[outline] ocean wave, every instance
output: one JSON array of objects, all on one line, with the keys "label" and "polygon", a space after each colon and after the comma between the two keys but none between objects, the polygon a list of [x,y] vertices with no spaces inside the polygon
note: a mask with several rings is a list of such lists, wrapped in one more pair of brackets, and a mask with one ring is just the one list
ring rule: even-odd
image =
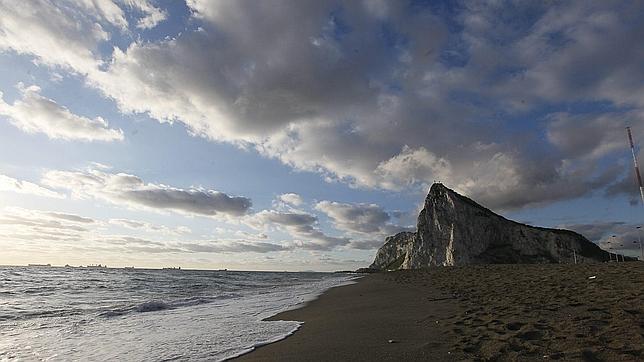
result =
[{"label": "ocean wave", "polygon": [[240,295],[234,294],[225,294],[227,295],[200,297],[193,297],[177,300],[170,302],[155,300],[148,301],[129,307],[112,309],[103,311],[98,314],[101,317],[109,318],[123,316],[133,312],[140,313],[145,313],[168,310],[205,304],[213,303],[213,302],[237,297]]},{"label": "ocean wave", "polygon": [[83,314],[83,311],[78,309],[52,309],[50,310],[34,310],[22,312],[16,315],[16,319],[26,319],[46,317],[65,317]]},{"label": "ocean wave", "polygon": [[174,308],[170,305],[164,302],[160,301],[149,301],[151,302],[146,302],[139,305],[136,309],[137,312],[143,313],[157,311],[165,310],[169,309],[173,309]]},{"label": "ocean wave", "polygon": [[125,310],[108,310],[106,311],[101,312],[97,315],[100,317],[103,317],[108,318],[121,316],[126,314],[130,312],[131,311]]}]

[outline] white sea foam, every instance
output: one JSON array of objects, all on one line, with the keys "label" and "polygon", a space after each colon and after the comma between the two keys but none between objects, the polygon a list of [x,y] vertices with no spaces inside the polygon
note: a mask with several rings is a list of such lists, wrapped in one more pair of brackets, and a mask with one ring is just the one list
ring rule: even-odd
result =
[{"label": "white sea foam", "polygon": [[[0,286],[0,292],[13,291],[12,298],[0,300],[0,308],[10,319],[0,320],[0,359],[65,361],[70,360],[119,360],[138,361],[181,360],[223,360],[249,352],[258,346],[286,338],[299,328],[300,321],[261,321],[263,319],[311,300],[328,288],[347,283],[354,277],[343,275],[296,273],[220,273],[210,272],[110,271],[101,275],[84,271],[61,272],[56,270],[34,272],[25,269],[9,271],[21,274],[21,280],[0,267],[0,277],[7,276],[11,281]],[[46,297],[32,290],[46,290]]]}]

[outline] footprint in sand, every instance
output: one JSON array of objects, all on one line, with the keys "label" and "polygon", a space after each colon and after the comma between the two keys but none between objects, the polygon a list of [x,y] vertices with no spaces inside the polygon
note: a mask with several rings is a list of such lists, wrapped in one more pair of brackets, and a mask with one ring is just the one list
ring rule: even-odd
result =
[{"label": "footprint in sand", "polygon": [[515,322],[511,322],[506,324],[506,328],[509,330],[514,331],[518,331],[524,324],[525,323]]},{"label": "footprint in sand", "polygon": [[542,331],[534,330],[531,330],[524,332],[517,335],[518,338],[529,341],[539,340],[543,338],[544,334]]}]

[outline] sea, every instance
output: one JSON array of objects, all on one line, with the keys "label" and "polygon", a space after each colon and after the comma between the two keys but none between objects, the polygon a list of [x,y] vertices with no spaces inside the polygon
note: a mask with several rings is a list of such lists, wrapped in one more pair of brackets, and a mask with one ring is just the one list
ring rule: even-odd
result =
[{"label": "sea", "polygon": [[116,360],[139,361],[208,361],[225,360],[248,352],[259,346],[285,338],[296,331],[302,323],[295,321],[262,321],[267,317],[299,306],[332,287],[351,283],[357,276],[349,274],[304,272],[268,272],[79,268],[33,266],[29,267],[0,267],[0,361],[95,361]]}]

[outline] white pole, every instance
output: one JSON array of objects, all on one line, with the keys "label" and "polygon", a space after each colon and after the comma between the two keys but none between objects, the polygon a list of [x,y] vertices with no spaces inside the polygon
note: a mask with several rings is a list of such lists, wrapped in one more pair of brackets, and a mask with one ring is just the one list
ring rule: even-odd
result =
[{"label": "white pole", "polygon": [[576,253],[574,249],[573,250],[574,263],[577,264],[577,262]]}]

